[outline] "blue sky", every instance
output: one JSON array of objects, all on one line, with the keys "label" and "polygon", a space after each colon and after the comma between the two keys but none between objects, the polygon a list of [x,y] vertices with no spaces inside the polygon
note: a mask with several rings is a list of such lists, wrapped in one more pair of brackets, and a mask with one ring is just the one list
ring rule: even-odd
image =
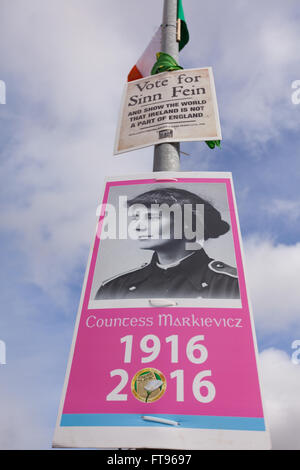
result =
[{"label": "blue sky", "polygon": [[[112,153],[122,91],[128,73],[160,23],[163,1],[141,2],[137,0],[109,2],[101,0],[2,0],[0,20],[0,79],[6,83],[6,104],[0,104],[1,206],[1,295],[0,340],[5,341],[7,350],[6,365],[0,365],[0,449],[50,449],[87,258],[96,220],[95,213],[106,176],[152,172],[153,149],[149,148],[114,157]],[[300,202],[299,189],[300,163],[300,106],[291,102],[292,82],[299,79],[300,10],[298,0],[251,0],[206,1],[185,0],[184,7],[190,33],[190,42],[180,55],[180,64],[185,68],[213,66],[223,138],[222,148],[212,151],[203,143],[184,143],[181,148],[191,156],[182,156],[181,167],[183,171],[231,171],[233,175],[245,255],[246,269],[257,335],[267,416],[275,449],[300,449],[300,366],[291,362],[291,343],[300,337],[299,293],[300,249]]]}]

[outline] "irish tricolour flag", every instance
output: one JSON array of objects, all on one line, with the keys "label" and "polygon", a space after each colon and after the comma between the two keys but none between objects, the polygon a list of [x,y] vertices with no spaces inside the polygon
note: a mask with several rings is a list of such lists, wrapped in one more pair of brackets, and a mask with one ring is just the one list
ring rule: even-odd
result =
[{"label": "irish tricolour flag", "polygon": [[[150,75],[153,66],[157,59],[156,57],[156,53],[161,52],[161,48],[162,30],[161,26],[160,26],[153,37],[149,44],[128,75],[128,81],[136,80]],[[185,20],[184,13],[182,5],[182,0],[178,0],[177,17],[179,25],[179,51],[186,45],[189,40],[189,35],[187,26]]]}]

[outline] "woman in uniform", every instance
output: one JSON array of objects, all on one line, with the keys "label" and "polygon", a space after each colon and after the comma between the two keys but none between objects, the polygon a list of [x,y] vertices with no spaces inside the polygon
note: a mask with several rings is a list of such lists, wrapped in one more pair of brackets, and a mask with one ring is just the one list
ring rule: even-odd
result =
[{"label": "woman in uniform", "polygon": [[[235,268],[221,261],[210,258],[206,253],[203,246],[208,239],[220,237],[230,230],[229,224],[223,220],[220,213],[211,203],[197,195],[185,190],[173,187],[155,189],[139,195],[128,202],[128,210],[134,222],[134,232],[140,249],[154,251],[151,261],[135,269],[106,281],[100,286],[95,297],[96,300],[108,299],[167,298],[239,298],[239,290],[237,272]],[[181,212],[181,218],[176,217]]]}]

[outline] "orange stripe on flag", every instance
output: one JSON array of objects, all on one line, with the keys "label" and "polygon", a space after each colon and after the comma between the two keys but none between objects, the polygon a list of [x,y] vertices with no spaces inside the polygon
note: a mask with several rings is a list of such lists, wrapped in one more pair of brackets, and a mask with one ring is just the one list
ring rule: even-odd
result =
[{"label": "orange stripe on flag", "polygon": [[136,65],[135,65],[131,70],[128,75],[128,82],[133,81],[138,79],[143,78],[143,76],[139,70]]},{"label": "orange stripe on flag", "polygon": [[161,38],[162,34],[161,31],[161,27],[159,27],[150,42],[129,73],[128,77],[128,81],[139,79],[145,77],[150,76],[152,68],[157,59],[155,54],[161,51]]}]

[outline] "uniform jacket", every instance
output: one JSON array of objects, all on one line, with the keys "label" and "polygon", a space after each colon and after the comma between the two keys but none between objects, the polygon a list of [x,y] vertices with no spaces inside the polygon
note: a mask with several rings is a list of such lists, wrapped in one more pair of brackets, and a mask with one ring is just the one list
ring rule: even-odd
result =
[{"label": "uniform jacket", "polygon": [[239,298],[239,290],[237,272],[236,268],[230,266],[220,261],[216,261],[209,257],[203,249],[201,249],[185,259],[178,265],[167,269],[163,269],[157,266],[158,258],[155,252],[150,263],[143,265],[139,268],[113,278],[103,283],[100,287],[95,297],[96,300],[111,299],[164,298]]}]

